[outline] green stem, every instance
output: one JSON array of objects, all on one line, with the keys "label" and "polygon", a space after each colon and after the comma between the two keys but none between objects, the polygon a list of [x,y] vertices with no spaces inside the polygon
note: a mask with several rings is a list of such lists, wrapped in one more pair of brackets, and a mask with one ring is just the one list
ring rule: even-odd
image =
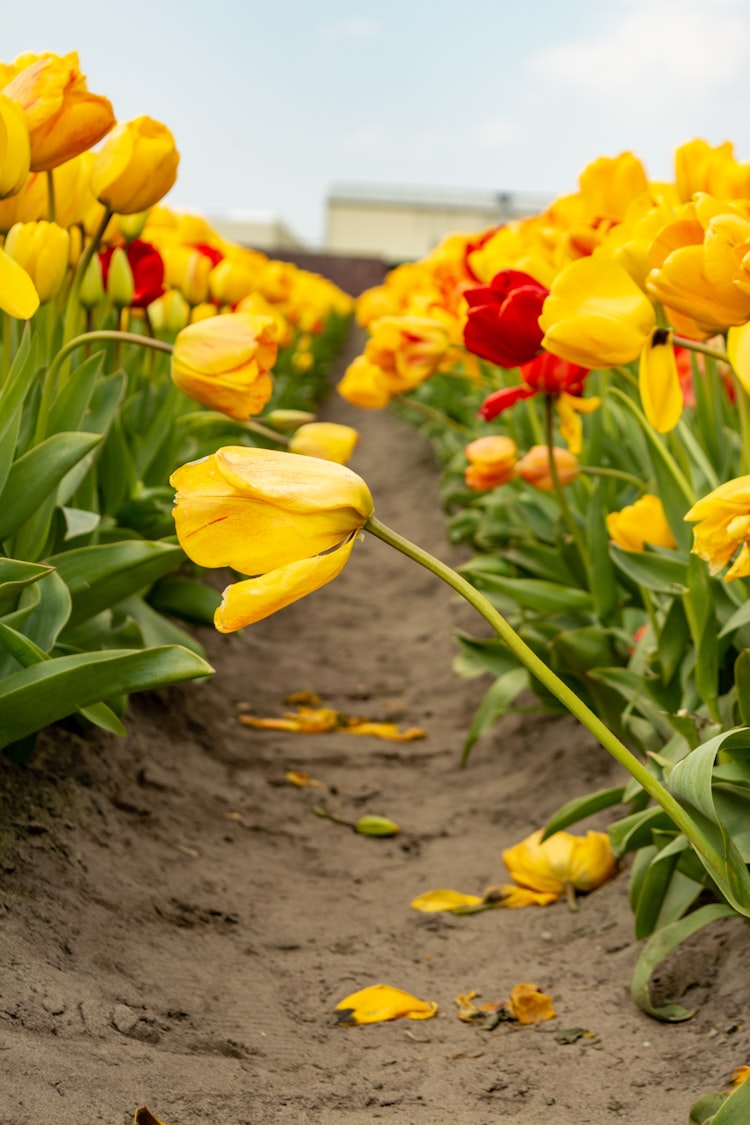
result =
[{"label": "green stem", "polygon": [[407,398],[403,395],[396,395],[394,401],[404,408],[413,410],[427,418],[455,431],[470,439],[474,439],[476,434],[440,411],[420,401]]},{"label": "green stem", "polygon": [[79,294],[81,285],[89,265],[98,248],[107,226],[112,217],[113,212],[107,208],[91,240],[83,250],[76,269],[68,296],[63,338],[64,342],[69,341],[76,335],[79,311]]},{"label": "green stem", "polygon": [[727,353],[718,349],[691,339],[673,335],[672,339],[673,345],[685,348],[714,358],[723,362],[730,363]]},{"label": "green stem", "polygon": [[54,173],[54,169],[48,169],[47,174],[48,202],[48,220],[52,223],[56,222],[56,201],[55,196]]},{"label": "green stem", "polygon": [[601,477],[606,477],[619,480],[629,484],[638,489],[639,493],[646,492],[648,488],[647,484],[635,476],[622,470],[618,470],[609,468],[589,466],[581,465],[581,473],[588,476]]},{"label": "green stem", "polygon": [[396,533],[373,516],[365,523],[365,529],[433,573],[454,590],[484,618],[518,661],[558,699],[563,705],[597,740],[602,746],[642,787],[659,805],[714,871],[722,871],[724,861],[687,812],[647,768],[544,662],[521,638],[493,605],[460,574],[415,544]]},{"label": "green stem", "polygon": [[171,353],[173,349],[172,345],[146,336],[110,330],[98,330],[88,333],[84,333],[64,343],[48,367],[45,377],[38,413],[35,434],[35,444],[45,439],[48,419],[51,406],[58,392],[58,382],[64,385],[60,375],[62,365],[72,351],[82,346],[87,346],[91,343],[99,341],[110,341],[134,343],[144,347]]},{"label": "green stem", "polygon": [[587,550],[580,530],[573,516],[564,493],[560,480],[554,453],[554,396],[547,393],[544,397],[545,433],[545,442],[547,446],[550,474],[563,520],[574,543],[583,566],[587,568]]}]

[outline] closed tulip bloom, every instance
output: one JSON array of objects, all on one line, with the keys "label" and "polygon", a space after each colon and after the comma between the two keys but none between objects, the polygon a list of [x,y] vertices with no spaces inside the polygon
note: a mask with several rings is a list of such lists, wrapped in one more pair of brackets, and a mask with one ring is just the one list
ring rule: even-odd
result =
[{"label": "closed tulip bloom", "polygon": [[96,155],[91,182],[93,191],[98,200],[111,210],[121,214],[132,214],[146,210],[159,201],[171,188],[176,180],[179,158],[173,135],[166,126],[145,115],[128,122],[118,124]]},{"label": "closed tulip bloom", "polygon": [[630,362],[638,357],[656,325],[655,313],[651,302],[623,268],[611,260],[595,257],[580,259],[565,267],[554,281],[540,317],[540,324],[544,332],[543,345],[547,350],[575,364],[590,368],[606,367]]},{"label": "closed tulip bloom", "polygon": [[208,301],[209,295],[209,278],[213,268],[213,260],[198,247],[182,245],[165,246],[163,253],[166,281],[169,286],[180,289],[190,306],[197,306]]},{"label": "closed tulip bloom", "polygon": [[708,562],[711,573],[715,574],[728,565],[736,554],[734,561],[724,578],[725,582],[750,575],[750,476],[744,476],[726,482],[701,499],[686,513],[685,520],[695,523],[693,553]]},{"label": "closed tulip bloom", "polygon": [[46,302],[55,297],[61,288],[67,273],[69,261],[70,243],[68,231],[54,223],[40,221],[14,225],[7,234],[5,242],[6,253],[18,263],[31,277],[41,302]]},{"label": "closed tulip bloom", "polygon": [[673,345],[671,330],[656,328],[647,342],[641,355],[639,367],[639,389],[645,414],[650,424],[660,433],[668,433],[679,423],[684,403],[684,398]]},{"label": "closed tulip bloom", "polygon": [[170,479],[176,491],[175,523],[179,540],[187,555],[202,567],[229,567],[254,577],[228,587],[214,619],[220,632],[230,632],[262,619],[331,581],[344,568],[359,532],[373,512],[372,497],[364,481],[346,467],[332,462],[279,451],[242,447],[225,447],[203,460],[180,467]]},{"label": "closed tulip bloom", "polygon": [[350,458],[359,439],[359,435],[356,429],[342,424],[327,422],[310,422],[299,427],[290,438],[288,447],[290,452],[332,461],[341,464],[346,464]]},{"label": "closed tulip bloom", "polygon": [[32,279],[25,269],[4,250],[0,250],[0,309],[14,318],[26,320],[30,319],[38,309],[40,301]]},{"label": "closed tulip bloom", "polygon": [[84,152],[100,141],[114,127],[115,119],[111,103],[105,98],[88,91],[85,77],[80,71],[77,52],[72,52],[64,56],[45,54],[26,65],[5,87],[3,93],[20,104],[25,114],[29,133],[31,171],[48,171]]},{"label": "closed tulip bloom", "polygon": [[518,457],[517,445],[510,438],[502,435],[487,435],[477,439],[466,446],[464,453],[469,463],[465,471],[465,482],[468,488],[478,491],[487,490],[509,482],[514,477],[514,470]]},{"label": "closed tulip bloom", "polygon": [[488,286],[466,289],[464,293],[469,309],[463,335],[466,348],[474,354],[504,368],[512,368],[528,362],[534,358],[540,350],[543,332],[538,324],[548,289],[526,273],[511,269],[505,269],[496,274]]},{"label": "closed tulip bloom", "polygon": [[633,503],[616,512],[607,515],[606,522],[610,538],[624,550],[641,552],[646,544],[672,549],[676,549],[677,545],[666,518],[662,502],[659,497],[651,494],[644,494]]},{"label": "closed tulip bloom", "polygon": [[210,273],[208,281],[211,298],[219,305],[228,305],[233,306],[249,295],[257,283],[258,275],[258,269],[251,260],[243,261],[241,256],[225,258],[213,267]]},{"label": "closed tulip bloom", "polygon": [[177,387],[194,400],[240,421],[260,412],[271,396],[273,383],[269,372],[276,359],[277,347],[274,337],[274,326],[271,318],[258,317],[243,312],[205,318],[182,330],[176,338],[171,365],[172,378]]},{"label": "closed tulip bloom", "polygon": [[[537,445],[532,447],[516,465],[515,474],[528,484],[542,491],[553,491],[555,487],[550,468],[549,446],[545,445]],[[574,482],[579,472],[579,463],[575,454],[568,449],[558,446],[553,446],[553,456],[560,485],[565,486]]]},{"label": "closed tulip bloom", "polygon": [[[165,269],[163,260],[157,249],[151,244],[140,239],[134,239],[124,248],[109,248],[100,255],[104,283],[110,296],[116,304],[122,307],[131,306],[137,308],[145,308],[158,299],[164,292],[164,281]],[[110,268],[115,256],[125,258],[130,276],[128,300],[128,288],[117,284],[114,278],[110,279]],[[117,286],[113,291],[112,282]]]},{"label": "closed tulip bloom", "polygon": [[28,176],[30,168],[30,145],[28,129],[23,109],[17,102],[3,94],[0,94],[0,199],[16,194],[23,186]]}]

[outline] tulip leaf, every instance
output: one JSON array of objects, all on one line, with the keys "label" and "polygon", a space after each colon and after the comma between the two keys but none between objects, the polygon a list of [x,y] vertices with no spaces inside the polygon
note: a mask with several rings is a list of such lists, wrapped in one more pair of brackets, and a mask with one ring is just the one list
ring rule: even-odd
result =
[{"label": "tulip leaf", "polygon": [[737,658],[734,665],[734,681],[737,692],[737,699],[741,720],[744,725],[750,725],[750,650],[744,649]]},{"label": "tulip leaf", "polygon": [[661,1006],[654,1005],[650,993],[650,983],[654,970],[672,951],[705,926],[721,918],[736,916],[731,906],[723,903],[713,903],[702,907],[683,918],[656,931],[647,941],[638,959],[631,983],[631,996],[641,1010],[657,1019],[667,1022],[680,1022],[692,1017],[695,1012],[672,1003]]},{"label": "tulip leaf", "polygon": [[600,482],[597,482],[590,498],[587,527],[590,559],[590,578],[589,583],[592,591],[597,619],[606,624],[617,612],[621,593],[618,587],[617,578],[610,554],[608,531],[606,525]]},{"label": "tulip leaf", "polygon": [[143,651],[118,650],[70,655],[48,659],[14,673],[0,682],[0,748],[5,747],[75,712],[116,695],[161,687],[188,679],[208,676],[214,669],[195,654],[178,646],[165,646]]},{"label": "tulip leaf", "polygon": [[654,592],[677,596],[684,594],[688,588],[687,564],[684,560],[651,552],[627,551],[612,543],[609,548],[610,555],[616,565],[624,574],[638,585]]},{"label": "tulip leaf", "polygon": [[459,634],[457,638],[460,648],[459,654],[455,657],[453,665],[454,671],[463,678],[472,678],[489,673],[500,676],[518,666],[516,658],[512,656],[505,642],[496,637],[488,638],[477,638]]},{"label": "tulip leaf", "polygon": [[8,609],[13,603],[24,588],[52,573],[53,567],[47,565],[6,558],[0,558],[0,613]]},{"label": "tulip leaf", "polygon": [[158,581],[148,595],[148,603],[160,613],[176,617],[188,622],[209,627],[213,625],[215,612],[221,602],[221,594],[201,581],[179,575],[170,574]]},{"label": "tulip leaf", "polygon": [[[727,1093],[715,1092],[702,1096],[691,1108],[688,1125],[712,1125],[715,1119],[715,1115],[727,1099]],[[741,1121],[738,1125],[744,1125]]]},{"label": "tulip leaf", "polygon": [[542,580],[509,578],[487,573],[481,573],[481,581],[475,581],[479,576],[476,571],[466,573],[467,578],[482,589],[510,599],[522,608],[534,610],[541,614],[574,613],[578,612],[591,613],[593,609],[593,600],[589,593],[578,588],[557,584]]},{"label": "tulip leaf", "polygon": [[462,766],[466,765],[473,746],[481,735],[490,728],[499,717],[507,712],[509,706],[524,688],[528,687],[528,674],[525,668],[514,668],[498,678],[486,693],[473,718],[463,749],[461,762]]},{"label": "tulip leaf", "polygon": [[622,803],[625,791],[623,786],[604,789],[572,800],[562,806],[549,818],[543,832],[542,841],[547,839],[556,832],[610,807]]},{"label": "tulip leaf", "polygon": [[9,471],[15,455],[24,404],[36,372],[37,356],[37,337],[31,335],[30,329],[25,329],[6,380],[0,394],[0,495],[4,489]]},{"label": "tulip leaf", "polygon": [[[94,389],[88,409],[81,421],[80,426],[81,431],[105,436],[109,431],[121,402],[127,383],[126,377],[122,372],[99,380]],[[72,497],[86,477],[95,461],[104,454],[106,443],[91,452],[68,472],[60,484],[58,491],[58,503],[65,504]],[[77,370],[65,388],[78,377]]]},{"label": "tulip leaf", "polygon": [[651,807],[629,815],[610,825],[608,829],[611,841],[613,852],[618,859],[630,851],[637,850],[652,843],[652,831],[657,830],[667,830],[674,827],[667,814],[662,811],[660,807]]},{"label": "tulip leaf", "polygon": [[62,477],[101,440],[100,436],[81,433],[56,433],[35,446],[15,461],[11,467],[0,501],[0,541],[6,540],[18,530],[24,522],[41,509],[46,507]]},{"label": "tulip leaf", "polygon": [[100,352],[85,360],[75,368],[62,390],[58,393],[50,410],[48,426],[48,432],[55,433],[66,431],[78,431],[84,429],[83,423],[96,382],[101,373],[105,352]]},{"label": "tulip leaf", "polygon": [[746,1125],[750,1117],[750,1080],[744,1080],[725,1099],[714,1116],[710,1119],[710,1125]]},{"label": "tulip leaf", "polygon": [[48,562],[54,565],[69,588],[72,598],[70,625],[74,626],[153,584],[157,580],[178,567],[185,558],[179,545],[144,541],[136,539],[79,548],[51,557]]}]

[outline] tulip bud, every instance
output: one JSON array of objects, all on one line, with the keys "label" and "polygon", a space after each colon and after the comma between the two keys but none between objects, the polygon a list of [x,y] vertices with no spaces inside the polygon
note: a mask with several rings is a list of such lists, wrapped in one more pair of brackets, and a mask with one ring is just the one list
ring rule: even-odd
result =
[{"label": "tulip bud", "polygon": [[93,309],[102,299],[104,295],[104,289],[101,265],[98,255],[94,255],[90,261],[81,283],[79,291],[79,302],[85,309]]},{"label": "tulip bud", "polygon": [[149,209],[131,214],[120,214],[118,217],[118,226],[123,237],[129,242],[139,239],[145,228],[149,214]]},{"label": "tulip bud", "polygon": [[359,438],[359,434],[354,428],[336,423],[312,422],[300,427],[290,438],[288,447],[290,452],[336,462],[345,465],[351,456]]},{"label": "tulip bud", "polygon": [[316,418],[315,414],[308,412],[298,410],[286,409],[277,409],[264,416],[264,421],[270,426],[275,429],[283,432],[297,429],[305,424],[314,422]]},{"label": "tulip bud", "polygon": [[176,334],[186,327],[190,322],[191,309],[188,303],[179,289],[173,289],[168,291],[148,305],[149,318],[153,328],[157,332],[162,332],[172,335]]},{"label": "tulip bud", "polygon": [[160,200],[171,188],[176,180],[179,157],[172,134],[166,126],[146,116],[141,116],[132,121],[118,124],[109,135],[96,156],[91,181],[92,188],[98,200],[114,212],[130,215],[147,209]]},{"label": "tulip bud", "polygon": [[[551,474],[549,449],[548,445],[536,445],[516,464],[515,473],[528,484],[542,491],[553,491],[555,486]],[[579,471],[579,465],[577,457],[567,449],[559,446],[553,446],[553,456],[560,486],[571,484],[576,478]]]},{"label": "tulip bud", "polygon": [[23,267],[33,280],[41,302],[49,301],[59,292],[68,270],[70,246],[68,232],[54,223],[42,221],[34,223],[15,223],[4,240],[6,253]]},{"label": "tulip bud", "polygon": [[393,836],[399,833],[399,826],[389,819],[385,817],[370,815],[364,815],[357,820],[354,824],[354,830],[359,834],[375,837],[388,837]]},{"label": "tulip bud", "polygon": [[194,400],[239,420],[244,420],[260,412],[271,396],[273,384],[270,374],[277,352],[272,319],[243,313],[234,313],[204,319],[190,325],[179,333],[173,351],[171,369],[172,378],[176,386]]},{"label": "tulip bud", "polygon": [[125,250],[118,246],[113,252],[110,260],[107,279],[107,292],[110,299],[115,306],[121,308],[129,307],[132,303],[135,289],[133,274]]}]

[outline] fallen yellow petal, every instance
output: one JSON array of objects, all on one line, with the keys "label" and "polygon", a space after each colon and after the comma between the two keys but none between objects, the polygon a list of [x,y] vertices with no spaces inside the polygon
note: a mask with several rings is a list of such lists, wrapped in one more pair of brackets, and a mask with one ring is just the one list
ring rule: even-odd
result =
[{"label": "fallen yellow petal", "polygon": [[373,736],[384,740],[400,742],[422,739],[426,737],[426,733],[422,728],[414,727],[401,731],[396,723],[380,722],[357,718],[348,718],[345,724],[345,728],[348,733]]},{"label": "fallen yellow petal", "polygon": [[158,1119],[145,1107],[141,1107],[136,1110],[134,1118],[134,1125],[163,1125],[165,1124]]},{"label": "fallen yellow petal", "polygon": [[499,907],[514,909],[535,905],[546,906],[556,902],[560,896],[555,892],[534,891],[514,884],[504,884],[486,889],[483,901],[488,904],[494,903]]},{"label": "fallen yellow petal", "polygon": [[311,777],[304,771],[290,771],[285,771],[285,780],[297,787],[302,787],[325,788],[323,783]]},{"label": "fallen yellow petal", "polygon": [[512,989],[508,1003],[508,1010],[511,1017],[522,1024],[533,1024],[551,1019],[556,1017],[551,998],[539,990],[536,985],[528,982],[521,982]]},{"label": "fallen yellow petal", "polygon": [[427,734],[421,728],[412,727],[402,731],[395,723],[374,721],[361,717],[352,717],[330,708],[317,708],[299,705],[296,712],[287,712],[280,718],[261,718],[245,714],[239,716],[239,723],[261,730],[288,731],[304,733],[317,733],[337,730],[359,735],[367,735],[385,740],[401,742],[424,738]]},{"label": "fallen yellow petal", "polygon": [[421,1019],[431,1018],[437,1013],[438,1007],[436,1002],[424,1001],[405,991],[386,984],[380,983],[355,992],[343,999],[336,1007],[336,1023],[341,1026],[349,1026],[387,1021],[398,1018]]},{"label": "fallen yellow petal", "polygon": [[451,911],[464,907],[480,906],[485,900],[480,896],[467,894],[448,889],[436,889],[417,896],[411,903],[412,908],[422,912],[442,912]]}]

